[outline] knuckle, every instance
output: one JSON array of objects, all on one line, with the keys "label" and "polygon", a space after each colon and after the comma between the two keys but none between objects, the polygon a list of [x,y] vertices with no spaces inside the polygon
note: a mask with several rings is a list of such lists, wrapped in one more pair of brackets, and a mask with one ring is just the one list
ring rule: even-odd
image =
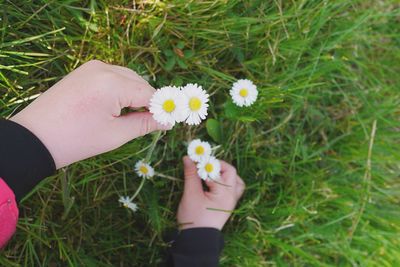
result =
[{"label": "knuckle", "polygon": [[136,71],[135,73],[135,71],[131,69],[126,67],[121,67],[130,73],[132,75],[136,77],[140,77],[137,73]]},{"label": "knuckle", "polygon": [[140,135],[144,135],[150,132],[151,130],[151,124],[149,120],[148,120],[147,117],[143,118],[142,118],[141,122]]},{"label": "knuckle", "polygon": [[117,74],[114,73],[114,72],[104,69],[106,70],[103,70],[97,73],[99,74],[98,76],[100,80],[100,81],[105,83],[116,79],[117,78],[118,78]]},{"label": "knuckle", "polygon": [[230,168],[228,169],[227,169],[226,173],[225,171],[223,175],[225,179],[234,181],[235,178],[236,180],[237,172],[235,168],[231,168],[233,169]]},{"label": "knuckle", "polygon": [[235,175],[237,174],[236,172],[236,168],[230,164],[225,162],[226,166],[226,170],[230,173]]},{"label": "knuckle", "polygon": [[191,169],[192,170],[186,170],[185,173],[185,177],[188,178],[196,177],[197,173],[197,172]]},{"label": "knuckle", "polygon": [[230,195],[229,200],[231,204],[231,206],[233,206],[232,210],[234,207],[234,205],[235,207],[238,200],[237,197],[234,193]]},{"label": "knuckle", "polygon": [[240,184],[239,187],[238,186],[240,192],[243,193],[245,189],[246,188],[244,184]]},{"label": "knuckle", "polygon": [[93,60],[91,60],[84,64],[91,66],[101,66],[107,64],[99,60],[95,59]]},{"label": "knuckle", "polygon": [[237,172],[236,167],[235,169],[232,165],[231,168],[232,176],[233,174],[235,178],[237,176]]},{"label": "knuckle", "polygon": [[246,185],[242,178],[239,176],[237,176],[238,182],[238,184],[244,188],[246,187]]}]

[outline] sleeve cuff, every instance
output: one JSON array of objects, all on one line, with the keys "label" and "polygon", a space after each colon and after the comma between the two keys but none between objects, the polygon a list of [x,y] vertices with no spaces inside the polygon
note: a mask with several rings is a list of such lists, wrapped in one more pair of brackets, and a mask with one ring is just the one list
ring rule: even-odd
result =
[{"label": "sleeve cuff", "polygon": [[212,228],[190,228],[179,232],[176,237],[172,244],[172,249],[176,252],[180,252],[184,254],[198,255],[217,254],[219,255],[223,248],[224,242],[222,233],[218,229]]},{"label": "sleeve cuff", "polygon": [[0,119],[0,154],[1,158],[0,163],[0,175],[7,184],[13,191],[17,200],[18,201],[29,192],[44,178],[54,174],[55,170],[55,163],[50,153],[45,146],[34,134],[24,127],[12,121],[8,120]]},{"label": "sleeve cuff", "polygon": [[165,236],[165,240],[171,245],[167,250],[167,255],[165,264],[161,266],[171,266],[182,267],[186,266],[197,267],[204,266],[213,267],[217,267],[219,262],[219,256],[224,246],[223,235],[218,229],[212,228],[193,228],[180,231],[176,231]]}]

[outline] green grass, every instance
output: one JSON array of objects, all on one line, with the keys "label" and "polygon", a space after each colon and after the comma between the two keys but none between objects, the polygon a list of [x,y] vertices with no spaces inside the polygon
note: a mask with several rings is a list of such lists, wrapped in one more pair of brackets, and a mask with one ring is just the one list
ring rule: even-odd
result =
[{"label": "green grass", "polygon": [[[397,0],[319,0],[186,1],[178,0],[133,5],[131,1],[60,1],[40,0],[36,1],[0,1],[0,116],[8,117],[30,103],[29,97],[45,90],[77,66],[93,58],[132,68],[149,80],[155,87],[171,84],[200,83],[213,95],[209,117],[219,121],[222,131],[217,156],[234,164],[248,186],[237,211],[225,228],[226,247],[221,258],[221,266],[398,266],[400,262],[400,123],[400,7]],[[141,180],[131,171],[135,161],[146,156],[153,137],[148,136],[133,141],[117,150],[73,165],[41,183],[20,205],[20,219],[17,233],[0,256],[0,266],[154,266],[161,260],[165,245],[161,239],[165,231],[176,226],[175,213],[182,190],[182,182],[158,178],[146,182],[137,199],[140,211],[132,215],[117,204],[118,195],[135,192]],[[196,136],[211,141],[204,123],[198,127],[178,126],[161,138],[150,157],[159,172],[178,178],[182,177],[181,157],[185,154],[186,142]],[[260,97],[252,108],[237,110],[228,103],[230,86],[236,78],[251,78],[259,87]]]}]

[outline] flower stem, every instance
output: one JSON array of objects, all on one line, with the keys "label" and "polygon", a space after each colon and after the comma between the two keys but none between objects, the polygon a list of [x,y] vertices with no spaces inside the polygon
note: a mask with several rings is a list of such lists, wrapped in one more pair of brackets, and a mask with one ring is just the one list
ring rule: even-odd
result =
[{"label": "flower stem", "polygon": [[130,199],[130,201],[131,201],[136,198],[138,194],[139,194],[143,187],[146,179],[147,178],[143,177],[141,182],[138,188],[134,194]]},{"label": "flower stem", "polygon": [[156,172],[155,175],[156,176],[168,179],[174,181],[183,182],[183,180],[169,175],[167,175],[160,173]]},{"label": "flower stem", "polygon": [[162,131],[157,131],[156,134],[155,134],[152,142],[145,158],[145,162],[148,163],[149,163],[153,152],[157,143],[160,139],[162,135]]},{"label": "flower stem", "polygon": [[[145,162],[148,163],[149,163],[153,152],[157,143],[160,139],[162,135],[162,131],[158,131],[154,136],[154,137],[149,149],[145,158]],[[141,182],[138,188],[134,194],[130,199],[131,202],[134,198],[135,199],[142,189],[147,178],[143,177]]]}]

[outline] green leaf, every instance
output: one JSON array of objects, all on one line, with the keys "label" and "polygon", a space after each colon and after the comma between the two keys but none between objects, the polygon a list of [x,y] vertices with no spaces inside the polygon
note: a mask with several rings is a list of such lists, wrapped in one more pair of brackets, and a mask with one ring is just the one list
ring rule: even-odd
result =
[{"label": "green leaf", "polygon": [[240,111],[239,107],[235,105],[232,101],[229,101],[224,104],[224,106],[225,116],[230,119],[235,119],[235,120],[239,117]]},{"label": "green leaf", "polygon": [[171,71],[175,65],[176,61],[175,57],[172,57],[168,58],[168,59],[164,67],[166,69],[164,70]]},{"label": "green leaf", "polygon": [[176,46],[176,48],[183,49],[185,45],[186,44],[182,41],[179,41]]},{"label": "green leaf", "polygon": [[174,54],[172,50],[170,49],[165,49],[167,50],[163,50],[163,53],[168,57],[172,57]]},{"label": "green leaf", "polygon": [[184,56],[185,58],[189,58],[193,57],[194,53],[194,51],[192,50],[185,50],[184,52]]},{"label": "green leaf", "polygon": [[211,118],[207,120],[206,124],[206,128],[209,135],[215,142],[220,143],[221,143],[222,138],[221,125],[216,119],[213,119]]},{"label": "green leaf", "polygon": [[250,108],[246,107],[239,107],[232,102],[233,101],[229,101],[224,104],[224,111],[226,118],[233,120],[245,122],[252,122],[257,120],[257,118],[251,115],[253,115],[253,114]]},{"label": "green leaf", "polygon": [[244,122],[253,122],[257,120],[255,117],[249,116],[242,116],[238,117],[238,120]]},{"label": "green leaf", "polygon": [[177,86],[178,86],[178,87],[183,85],[183,79],[181,77],[177,76],[175,76],[171,82],[172,85]]},{"label": "green leaf", "polygon": [[187,69],[188,67],[186,63],[180,59],[178,57],[177,61],[178,65],[183,69]]}]

